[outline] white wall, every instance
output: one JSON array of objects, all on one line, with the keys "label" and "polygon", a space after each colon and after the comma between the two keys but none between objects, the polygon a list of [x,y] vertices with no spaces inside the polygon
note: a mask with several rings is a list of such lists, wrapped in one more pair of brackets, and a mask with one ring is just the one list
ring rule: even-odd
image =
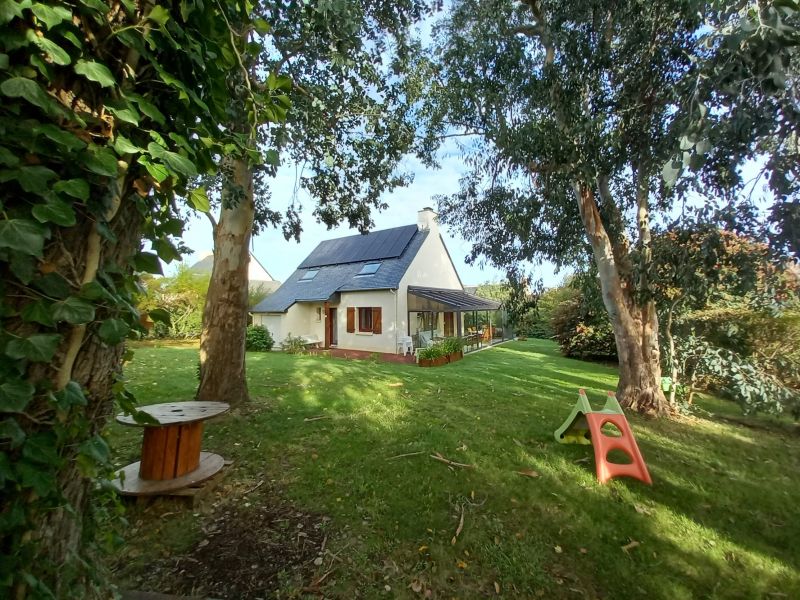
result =
[{"label": "white wall", "polygon": [[426,238],[417,254],[400,282],[400,290],[405,293],[408,285],[415,286],[463,290],[462,286],[455,269],[447,253],[444,243],[437,232],[431,231]]},{"label": "white wall", "polygon": [[248,280],[251,281],[275,281],[270,275],[255,258],[251,253],[248,266]]},{"label": "white wall", "polygon": [[[372,352],[395,353],[397,337],[405,335],[405,301],[404,297],[401,308],[401,296],[392,291],[386,290],[372,290],[357,292],[343,292],[337,310],[338,348],[360,350]],[[358,332],[358,307],[380,307],[382,311],[382,325],[380,334]],[[347,307],[355,308],[355,333],[347,333]],[[398,325],[396,317],[399,313],[401,319]],[[397,300],[397,311],[395,304]]]},{"label": "white wall", "polygon": [[317,321],[316,307],[323,308],[323,303],[296,303],[289,308],[286,313],[253,313],[253,323],[267,328],[275,341],[275,349],[279,351],[281,342],[290,334],[295,337],[300,336],[315,336],[324,343],[325,332],[324,328],[325,324],[324,312],[321,320]]}]

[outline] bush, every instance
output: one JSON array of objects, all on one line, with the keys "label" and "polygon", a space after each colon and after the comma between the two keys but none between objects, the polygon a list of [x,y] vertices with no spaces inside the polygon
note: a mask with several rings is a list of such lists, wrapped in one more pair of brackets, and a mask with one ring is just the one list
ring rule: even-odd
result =
[{"label": "bush", "polygon": [[552,322],[556,340],[559,344],[561,351],[565,356],[586,359],[617,360],[616,344],[613,330],[607,314],[595,314],[587,310],[582,304],[581,297],[574,297],[563,302],[554,310]]},{"label": "bush", "polygon": [[274,340],[270,333],[265,327],[256,325],[247,326],[245,343],[247,351],[267,352],[273,349],[274,344]]},{"label": "bush", "polygon": [[538,298],[535,308],[527,311],[518,321],[515,326],[515,333],[520,336],[544,339],[553,339],[556,334],[553,324],[553,317],[555,312],[561,304],[579,297],[580,292],[572,286],[562,284],[562,286],[545,290]]},{"label": "bush", "polygon": [[432,360],[446,355],[448,353],[443,350],[442,344],[435,344],[428,347],[420,349],[418,355],[418,359]]},{"label": "bush", "polygon": [[464,340],[459,337],[450,337],[452,338],[447,338],[438,344],[437,345],[441,347],[444,354],[448,354],[462,352],[464,347]]},{"label": "bush", "polygon": [[281,349],[288,354],[303,354],[306,350],[306,344],[302,337],[298,336],[292,336],[290,332],[281,344]]}]

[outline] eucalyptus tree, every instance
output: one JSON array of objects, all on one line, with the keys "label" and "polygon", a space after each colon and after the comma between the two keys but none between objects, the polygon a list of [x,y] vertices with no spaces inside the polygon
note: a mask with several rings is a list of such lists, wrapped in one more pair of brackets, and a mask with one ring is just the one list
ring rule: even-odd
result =
[{"label": "eucalyptus tree", "polygon": [[440,200],[441,217],[473,242],[472,258],[483,255],[499,266],[512,266],[524,260],[547,259],[561,266],[585,259],[587,247],[596,265],[604,304],[614,328],[620,366],[618,397],[623,405],[641,412],[664,414],[670,410],[659,384],[661,375],[657,312],[648,281],[651,264],[651,211],[669,211],[674,197],[660,184],[662,168],[673,147],[670,131],[679,104],[678,85],[695,67],[691,59],[701,21],[696,5],[678,0],[650,3],[614,0],[576,2],[488,0],[457,0],[436,32],[433,99],[427,113],[430,137],[470,134],[463,148],[468,169],[458,193]]},{"label": "eucalyptus tree", "polygon": [[[44,4],[35,2],[0,2],[0,290],[0,539],[0,597],[85,598],[104,581],[98,575],[91,542],[104,509],[96,501],[98,492],[108,496],[108,486],[97,485],[112,475],[108,446],[101,431],[117,400],[124,410],[135,412],[135,403],[120,378],[125,337],[148,321],[133,306],[138,287],[137,273],[160,271],[158,257],[168,261],[179,255],[176,239],[184,225],[177,211],[184,201],[202,207],[205,195],[187,187],[187,181],[213,168],[218,155],[244,152],[240,138],[224,128],[229,95],[225,76],[242,67],[236,57],[243,53],[226,24],[229,19],[247,20],[247,2],[103,2],[95,0],[53,1]],[[250,102],[272,106],[270,95],[258,94]]]},{"label": "eucalyptus tree", "polygon": [[363,232],[372,227],[371,210],[383,208],[382,194],[407,183],[410,178],[398,171],[399,162],[416,141],[411,108],[421,88],[417,79],[406,72],[417,49],[409,28],[425,14],[426,6],[423,0],[362,0],[358,2],[262,2],[256,10],[271,25],[270,38],[259,46],[257,35],[249,47],[253,53],[248,58],[263,84],[280,90],[292,104],[285,124],[261,129],[259,141],[267,161],[259,165],[237,161],[233,166],[235,176],[223,180],[219,223],[213,223],[215,264],[205,308],[201,352],[201,379],[197,397],[238,402],[246,399],[244,336],[247,317],[247,277],[248,245],[253,229],[281,225],[286,238],[300,239],[300,207],[294,198],[270,198],[269,186],[282,156],[303,169],[298,182],[315,200],[314,217],[331,228],[342,222]]}]

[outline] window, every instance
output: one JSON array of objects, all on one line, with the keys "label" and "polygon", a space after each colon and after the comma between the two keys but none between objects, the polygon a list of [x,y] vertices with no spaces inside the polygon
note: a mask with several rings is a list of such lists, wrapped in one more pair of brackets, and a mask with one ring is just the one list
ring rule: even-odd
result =
[{"label": "window", "polygon": [[309,281],[313,280],[318,273],[320,269],[313,269],[306,271],[299,280],[300,281]]},{"label": "window", "polygon": [[322,318],[322,311],[323,311],[322,307],[316,307],[316,322],[321,322]]},{"label": "window", "polygon": [[362,307],[358,309],[358,328],[359,332],[373,332],[373,313],[372,308],[366,308]]},{"label": "window", "polygon": [[371,275],[376,273],[380,267],[382,263],[366,263],[362,268],[355,276],[360,276]]}]

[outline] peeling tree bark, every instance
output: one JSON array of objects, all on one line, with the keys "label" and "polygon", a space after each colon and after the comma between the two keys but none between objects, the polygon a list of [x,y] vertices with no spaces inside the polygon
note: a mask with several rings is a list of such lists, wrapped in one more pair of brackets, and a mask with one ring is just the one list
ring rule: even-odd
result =
[{"label": "peeling tree bark", "polygon": [[617,397],[623,406],[644,414],[664,415],[670,412],[669,405],[660,386],[661,372],[658,339],[658,320],[654,301],[648,301],[640,305],[636,303],[628,282],[621,276],[612,243],[601,220],[592,186],[579,182],[575,187],[581,216],[599,273],[603,301],[613,327],[619,359],[620,378],[617,390]]},{"label": "peeling tree bark", "polygon": [[249,248],[254,219],[253,178],[252,170],[245,159],[230,159],[233,180],[222,187],[222,207],[219,221],[214,229],[214,263],[203,315],[200,351],[200,383],[197,395],[199,400],[228,402],[235,405],[248,401],[245,361],[245,338],[248,314],[248,280]]}]

